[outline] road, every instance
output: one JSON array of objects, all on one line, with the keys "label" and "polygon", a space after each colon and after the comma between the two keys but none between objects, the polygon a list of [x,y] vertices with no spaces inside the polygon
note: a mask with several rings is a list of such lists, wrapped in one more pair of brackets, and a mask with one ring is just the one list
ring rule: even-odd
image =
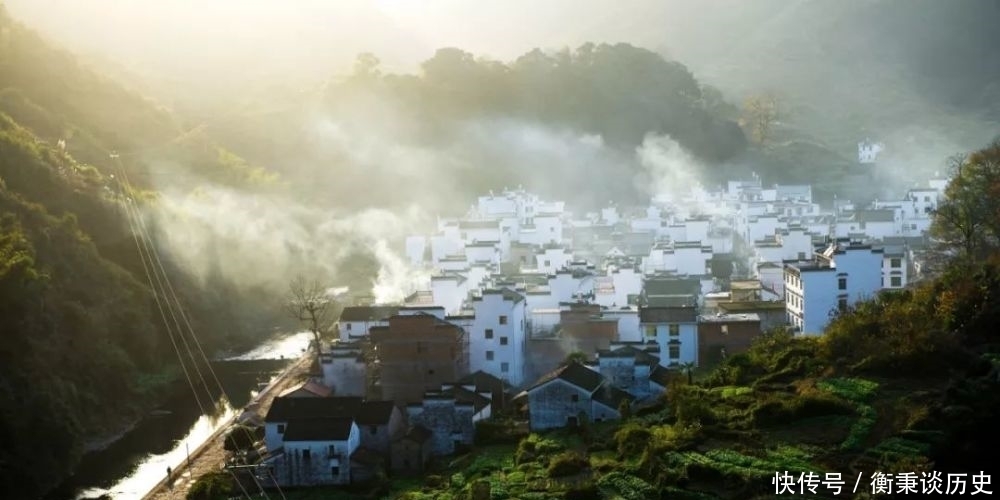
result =
[{"label": "road", "polygon": [[[207,473],[220,471],[225,461],[226,453],[223,447],[225,434],[232,422],[232,419],[210,436],[201,446],[191,452],[191,464],[189,468],[186,462],[173,471],[170,483],[165,478],[157,484],[144,496],[142,500],[184,500],[190,488],[198,478]],[[314,354],[309,352],[283,370],[253,401],[259,403],[258,411],[261,417],[265,415],[275,397],[290,388],[305,380]]]}]

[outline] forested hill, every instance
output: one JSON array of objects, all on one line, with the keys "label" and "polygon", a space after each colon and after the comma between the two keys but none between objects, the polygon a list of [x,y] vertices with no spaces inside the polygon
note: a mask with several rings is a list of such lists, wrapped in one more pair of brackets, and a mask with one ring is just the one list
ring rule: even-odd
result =
[{"label": "forested hill", "polygon": [[[139,191],[129,194],[140,200],[140,206],[156,203],[155,176],[196,173],[201,177],[236,186],[267,184],[270,178],[196,132],[186,135],[174,116],[85,68],[0,12],[0,336],[0,466],[0,498],[32,498],[57,485],[76,465],[89,440],[109,436],[149,409],[178,376],[176,356],[165,334],[122,209],[108,153],[116,149]],[[258,336],[271,325],[263,299],[217,280],[202,288],[164,254],[164,263],[208,351]],[[158,165],[148,161],[155,146]],[[255,309],[266,312],[252,315],[245,312]]]},{"label": "forested hill", "polygon": [[[376,205],[411,202],[443,189],[459,200],[499,186],[523,184],[527,188],[574,202],[640,201],[645,197],[656,167],[639,162],[636,152],[649,136],[669,136],[691,160],[682,166],[715,181],[734,171],[748,175],[753,167],[724,170],[725,165],[739,162],[749,146],[739,122],[740,109],[726,101],[718,91],[698,80],[683,64],[630,44],[588,43],[576,48],[557,51],[532,50],[509,62],[490,59],[456,48],[440,48],[412,74],[384,73],[376,54],[360,54],[350,76],[332,79],[321,93],[308,94],[273,92],[259,98],[274,110],[209,132],[244,156],[271,166],[295,165],[286,175],[323,188],[323,196],[340,203]],[[411,187],[403,191],[370,188],[397,183]],[[364,198],[354,195],[364,189]]]}]

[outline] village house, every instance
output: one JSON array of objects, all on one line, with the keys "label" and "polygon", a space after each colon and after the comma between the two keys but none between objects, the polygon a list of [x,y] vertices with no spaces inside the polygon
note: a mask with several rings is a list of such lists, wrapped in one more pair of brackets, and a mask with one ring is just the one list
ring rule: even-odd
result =
[{"label": "village house", "polygon": [[525,366],[526,330],[526,302],[523,295],[506,288],[484,290],[473,299],[474,318],[469,338],[470,370],[487,372],[516,386],[523,383]]},{"label": "village house", "polygon": [[404,434],[392,443],[391,470],[396,473],[407,474],[421,474],[425,471],[425,467],[432,457],[432,432],[423,426],[415,425],[409,427]]},{"label": "village house", "polygon": [[821,334],[833,315],[862,300],[869,299],[882,289],[883,250],[855,242],[841,240],[832,244],[822,253],[817,253],[811,261],[785,263],[786,311],[790,325],[802,334]]},{"label": "village house", "polygon": [[623,403],[631,405],[635,398],[628,393],[615,387],[599,373],[577,362],[572,362],[544,376],[527,390],[528,407],[530,428],[534,431],[578,425],[583,420],[594,422],[619,419],[621,415],[619,409]]},{"label": "village house", "polygon": [[639,343],[615,343],[605,350],[599,350],[596,357],[596,361],[591,364],[607,381],[615,387],[629,393],[638,401],[642,401],[663,393],[665,386],[662,376],[666,369],[659,365],[659,347],[654,343],[645,344]]},{"label": "village house", "polygon": [[398,310],[398,306],[388,305],[381,305],[377,306],[345,306],[336,325],[340,340],[344,342],[360,339],[366,337],[371,327],[387,325],[388,318],[396,314]]},{"label": "village house", "polygon": [[703,315],[698,317],[698,331],[699,359],[702,364],[713,365],[724,360],[729,356],[743,353],[748,350],[753,340],[762,334],[760,316],[752,314],[725,314]]},{"label": "village house", "polygon": [[368,386],[368,368],[363,355],[364,345],[361,340],[352,342],[334,342],[329,349],[320,354],[320,367],[324,386],[329,387],[332,394],[338,396],[366,396]]},{"label": "village house", "polygon": [[267,468],[278,484],[284,487],[295,486],[343,485],[351,482],[350,458],[360,446],[360,433],[353,419],[349,417],[327,417],[323,418],[289,420],[281,429],[281,447],[270,451],[261,466]]},{"label": "village house", "polygon": [[388,326],[371,328],[371,338],[375,348],[378,377],[377,385],[382,399],[395,401],[399,406],[420,401],[425,391],[438,389],[443,383],[461,379],[469,373],[469,339],[464,328],[430,314],[394,315],[389,321]]},{"label": "village house", "polygon": [[438,391],[424,393],[421,403],[412,403],[406,406],[408,419],[412,425],[420,426],[430,431],[430,452],[432,456],[442,456],[454,454],[458,450],[466,449],[474,443],[476,422],[489,418],[491,414],[492,395],[476,393],[475,388],[446,384]]}]

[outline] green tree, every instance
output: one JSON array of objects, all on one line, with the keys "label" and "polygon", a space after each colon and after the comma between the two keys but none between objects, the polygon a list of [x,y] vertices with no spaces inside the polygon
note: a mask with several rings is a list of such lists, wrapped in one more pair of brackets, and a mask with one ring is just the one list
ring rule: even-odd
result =
[{"label": "green tree", "polygon": [[985,148],[966,156],[956,156],[950,160],[952,176],[934,214],[931,233],[944,247],[945,251],[956,255],[966,263],[978,262],[1000,247],[1000,162],[1000,138]]},{"label": "green tree", "polygon": [[587,362],[589,359],[586,353],[579,351],[574,351],[567,355],[562,364],[578,363],[582,364]]},{"label": "green tree", "polygon": [[259,432],[255,429],[243,425],[237,424],[227,434],[224,441],[224,449],[233,452],[244,452],[252,449],[254,445],[260,438]]}]

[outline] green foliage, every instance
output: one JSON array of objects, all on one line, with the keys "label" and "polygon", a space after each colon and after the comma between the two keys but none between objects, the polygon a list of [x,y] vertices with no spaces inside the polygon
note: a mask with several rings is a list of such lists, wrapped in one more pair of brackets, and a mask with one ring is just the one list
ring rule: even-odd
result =
[{"label": "green foliage", "polygon": [[639,477],[619,472],[614,472],[603,476],[595,482],[601,494],[606,498],[613,498],[625,500],[645,500],[656,495],[656,491],[654,487]]},{"label": "green foliage", "polygon": [[565,449],[565,446],[559,443],[550,437],[544,437],[541,435],[533,433],[521,440],[518,446],[515,458],[515,463],[520,464],[534,460],[539,457],[546,457]]},{"label": "green foliage", "polygon": [[231,494],[238,491],[234,486],[232,476],[223,472],[216,472],[203,475],[197,479],[188,492],[186,496],[186,500],[224,500],[229,498]]},{"label": "green foliage", "polygon": [[869,401],[875,394],[878,388],[878,383],[858,378],[832,378],[819,381],[816,385],[820,389],[828,391],[838,396],[853,402],[859,403]]},{"label": "green foliage", "polygon": [[575,475],[580,473],[589,468],[589,462],[586,457],[578,452],[572,451],[566,451],[552,457],[547,470],[548,477],[562,477]]},{"label": "green foliage", "polygon": [[850,450],[855,450],[860,448],[868,437],[877,420],[878,415],[876,411],[872,406],[865,404],[859,404],[857,408],[858,414],[858,418],[852,426],[849,435],[841,445],[841,449]]},{"label": "green foliage", "polygon": [[224,449],[231,452],[239,452],[251,450],[256,442],[263,438],[263,428],[254,428],[237,424],[230,429],[226,435],[224,442]]}]

